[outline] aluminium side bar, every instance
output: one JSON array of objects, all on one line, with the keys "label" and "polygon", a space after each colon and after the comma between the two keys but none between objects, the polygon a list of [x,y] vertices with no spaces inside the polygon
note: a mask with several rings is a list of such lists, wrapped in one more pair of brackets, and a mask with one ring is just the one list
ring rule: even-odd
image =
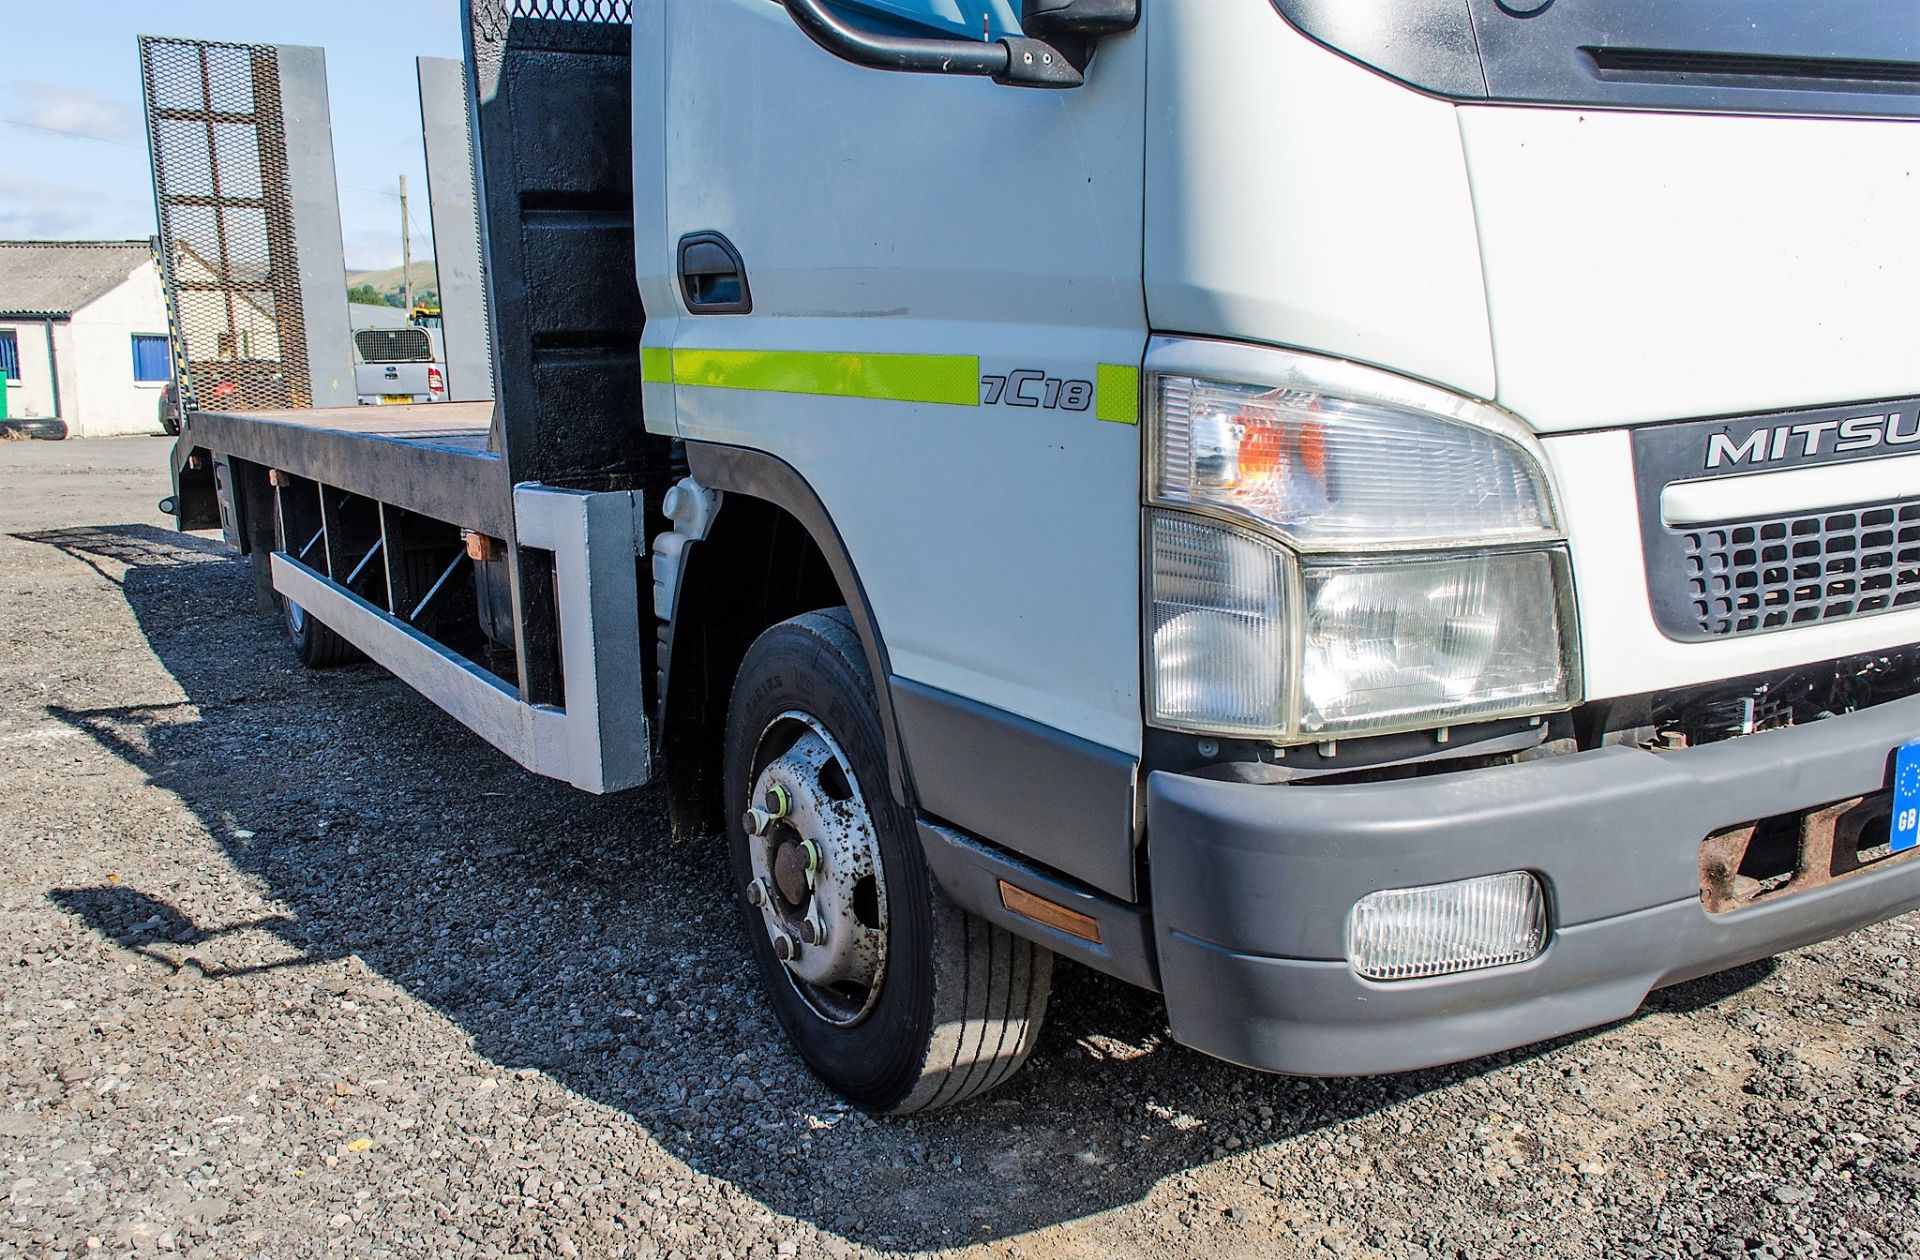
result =
[{"label": "aluminium side bar", "polygon": [[282,551],[272,555],[273,587],[526,769],[598,794],[643,785],[650,775],[649,734],[642,689],[638,560],[644,532],[639,497],[631,492],[588,492],[525,484],[514,488],[514,512],[520,546],[553,553],[566,706],[525,704],[515,686],[451,651],[387,609],[375,605]]}]

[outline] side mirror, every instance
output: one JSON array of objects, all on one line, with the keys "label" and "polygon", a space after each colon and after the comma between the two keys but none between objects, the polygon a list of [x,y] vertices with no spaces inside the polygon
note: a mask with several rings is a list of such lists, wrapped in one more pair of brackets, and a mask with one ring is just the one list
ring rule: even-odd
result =
[{"label": "side mirror", "polygon": [[1023,0],[1022,29],[1028,37],[1046,42],[1062,53],[1076,69],[1083,71],[1091,57],[1093,46],[1099,38],[1132,30],[1140,20],[1140,0]]}]

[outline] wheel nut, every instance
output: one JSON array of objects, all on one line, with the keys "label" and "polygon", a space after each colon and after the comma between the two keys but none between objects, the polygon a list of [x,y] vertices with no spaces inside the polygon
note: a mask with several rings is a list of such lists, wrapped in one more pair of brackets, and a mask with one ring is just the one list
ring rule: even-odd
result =
[{"label": "wheel nut", "polygon": [[763,907],[766,902],[766,893],[760,881],[757,879],[748,885],[745,896],[749,904],[755,907]]},{"label": "wheel nut", "polygon": [[774,938],[774,951],[778,959],[784,962],[792,961],[797,958],[800,948],[799,943],[789,936],[783,933]]},{"label": "wheel nut", "polygon": [[802,922],[799,929],[801,939],[805,944],[812,945],[819,944],[821,939],[821,927],[810,917]]},{"label": "wheel nut", "polygon": [[786,788],[779,784],[772,784],[764,799],[763,808],[770,821],[785,818],[791,810],[791,800]]},{"label": "wheel nut", "polygon": [[757,836],[762,834],[774,818],[766,811],[754,806],[743,816],[743,827],[747,834]]}]

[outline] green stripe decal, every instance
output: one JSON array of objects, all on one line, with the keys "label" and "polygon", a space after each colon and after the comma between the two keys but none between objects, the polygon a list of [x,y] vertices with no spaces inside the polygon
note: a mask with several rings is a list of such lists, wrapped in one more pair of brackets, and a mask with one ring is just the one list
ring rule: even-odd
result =
[{"label": "green stripe decal", "polygon": [[669,384],[673,383],[673,351],[667,347],[642,347],[643,382],[648,383]]},{"label": "green stripe decal", "polygon": [[1140,405],[1140,369],[1134,366],[1124,365],[1098,364],[1097,369],[1096,392],[1096,415],[1099,420],[1131,425],[1138,424]]},{"label": "green stripe decal", "polygon": [[673,378],[678,385],[967,406],[980,406],[980,368],[976,356],[741,350],[675,349],[672,354]]}]

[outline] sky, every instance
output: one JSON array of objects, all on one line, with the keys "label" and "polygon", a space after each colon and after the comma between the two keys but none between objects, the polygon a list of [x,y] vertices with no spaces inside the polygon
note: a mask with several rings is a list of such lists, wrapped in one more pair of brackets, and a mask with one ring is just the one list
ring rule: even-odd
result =
[{"label": "sky", "polygon": [[141,103],[136,37],[141,34],[322,47],[326,57],[347,269],[374,270],[398,265],[402,257],[397,177],[408,176],[415,259],[432,255],[414,57],[461,56],[459,0],[173,0],[167,4],[121,0],[0,0],[0,239],[129,239],[150,237],[156,230]]}]

